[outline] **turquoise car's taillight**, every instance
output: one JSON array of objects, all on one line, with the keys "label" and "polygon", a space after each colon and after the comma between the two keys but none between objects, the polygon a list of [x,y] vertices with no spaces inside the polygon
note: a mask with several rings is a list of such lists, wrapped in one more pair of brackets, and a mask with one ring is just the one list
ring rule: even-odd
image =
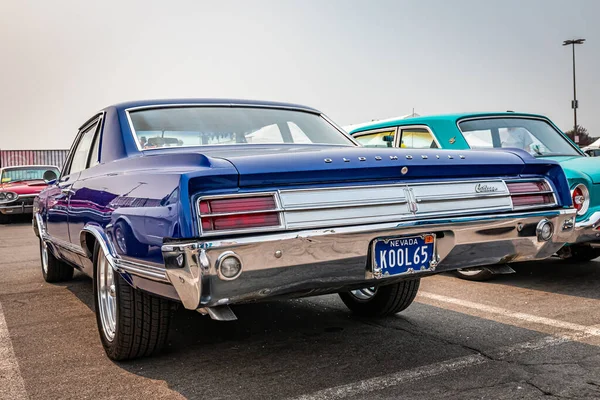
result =
[{"label": "turquoise car's taillight", "polygon": [[577,211],[577,215],[584,215],[587,211],[589,207],[590,199],[589,192],[587,188],[584,184],[578,184],[571,192],[574,207]]}]

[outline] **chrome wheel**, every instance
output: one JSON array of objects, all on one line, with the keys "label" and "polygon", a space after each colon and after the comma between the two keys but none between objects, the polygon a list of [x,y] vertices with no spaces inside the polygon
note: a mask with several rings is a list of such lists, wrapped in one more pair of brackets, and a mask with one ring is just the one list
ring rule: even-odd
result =
[{"label": "chrome wheel", "polygon": [[354,290],[350,291],[351,294],[359,300],[365,301],[369,300],[376,294],[377,290],[377,288],[373,287],[369,287],[371,288],[366,288]]},{"label": "chrome wheel", "polygon": [[125,235],[123,231],[119,226],[115,230],[115,235],[117,243],[117,244],[119,248],[123,254],[127,254],[127,246],[126,239]]},{"label": "chrome wheel", "polygon": [[44,274],[48,275],[48,249],[47,245],[44,240],[41,240],[41,256],[42,266]]},{"label": "chrome wheel", "polygon": [[97,273],[97,291],[101,324],[103,332],[107,340],[111,342],[114,339],[116,331],[116,292],[114,272],[103,252],[99,250],[98,254]]}]

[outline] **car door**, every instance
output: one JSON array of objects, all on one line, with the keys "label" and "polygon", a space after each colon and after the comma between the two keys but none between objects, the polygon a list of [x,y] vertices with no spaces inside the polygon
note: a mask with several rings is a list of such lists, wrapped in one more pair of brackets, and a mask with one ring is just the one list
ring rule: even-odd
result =
[{"label": "car door", "polygon": [[47,203],[46,228],[48,233],[51,237],[52,242],[58,246],[62,257],[77,264],[78,258],[69,252],[71,242],[68,222],[70,217],[69,207],[70,197],[74,193],[72,187],[87,162],[87,157],[96,129],[97,120],[96,124],[88,125],[83,128],[79,132],[58,180],[55,186],[49,191]]},{"label": "car door", "polygon": [[71,244],[76,247],[80,247],[81,243],[80,238],[80,234],[85,225],[89,222],[94,222],[99,225],[105,225],[103,219],[102,200],[104,191],[88,185],[89,182],[94,173],[93,167],[99,164],[99,158],[102,122],[102,115],[97,115],[85,128],[87,133],[86,148],[81,148],[80,164],[75,167],[79,170],[78,178],[73,183],[71,187],[70,196],[68,207],[68,213],[69,217],[68,221]]}]

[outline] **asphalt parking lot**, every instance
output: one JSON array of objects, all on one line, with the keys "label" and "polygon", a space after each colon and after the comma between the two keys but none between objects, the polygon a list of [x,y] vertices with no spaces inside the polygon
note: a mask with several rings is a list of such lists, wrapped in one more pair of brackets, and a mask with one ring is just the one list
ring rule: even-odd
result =
[{"label": "asphalt parking lot", "polygon": [[117,364],[106,358],[98,337],[94,313],[91,280],[78,272],[73,281],[63,284],[45,284],[40,271],[38,244],[27,219],[12,225],[0,225],[0,399],[110,398],[279,399],[431,399],[600,398],[600,261],[574,265],[555,259],[519,266],[517,274],[503,276],[487,283],[467,282],[445,274],[423,279],[417,301],[402,314],[382,320],[365,320],[352,317],[336,295],[297,300],[237,306],[238,322],[217,322],[193,312],[180,309],[171,330],[169,346],[161,356]]}]

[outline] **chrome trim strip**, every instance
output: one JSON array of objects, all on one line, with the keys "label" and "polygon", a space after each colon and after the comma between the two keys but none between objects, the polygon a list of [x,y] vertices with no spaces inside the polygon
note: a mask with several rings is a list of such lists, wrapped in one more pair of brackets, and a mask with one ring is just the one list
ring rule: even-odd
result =
[{"label": "chrome trim strip", "polygon": [[[405,204],[408,202],[405,200],[384,199],[380,201],[356,201],[351,204],[335,203],[312,203],[313,205],[308,206],[298,205],[294,205],[286,206],[282,211],[305,211],[325,209],[342,208],[351,208],[369,206],[394,205],[400,205]],[[403,196],[398,196],[398,198],[406,198]]]},{"label": "chrome trim strip", "polygon": [[[279,192],[293,191],[294,192],[312,191],[333,190],[361,189],[364,188],[377,188],[400,187],[412,186],[410,187],[438,184],[448,185],[466,183],[479,183],[483,182],[490,183],[510,182],[497,178],[488,178],[490,179],[480,178],[481,179],[465,180],[454,180],[430,182],[414,182],[399,184],[370,185],[342,186],[328,187],[310,188],[288,189],[279,190]],[[536,179],[541,180],[542,178]],[[510,180],[511,182],[515,180]]]},{"label": "chrome trim strip", "polygon": [[548,191],[531,192],[527,192],[511,193],[511,196],[515,196],[532,195],[555,194],[554,193],[552,190],[546,190]]},{"label": "chrome trim strip", "polygon": [[322,113],[319,115],[327,122],[340,132],[342,135],[356,146],[360,146],[360,144],[340,126],[332,120],[326,115]]},{"label": "chrome trim strip", "polygon": [[[94,236],[102,249],[109,263],[114,270],[121,273],[127,273],[151,280],[163,282],[170,282],[166,276],[165,269],[158,268],[154,266],[146,264],[134,262],[121,258],[116,251],[113,245],[102,228],[95,225],[86,225],[80,233],[80,239],[82,246],[85,241],[85,233],[89,233]],[[89,257],[82,249],[84,257]]]},{"label": "chrome trim strip", "polygon": [[[428,218],[467,215],[471,213],[502,212],[553,208],[557,206],[556,195],[551,189],[531,194],[553,194],[553,204],[514,206],[513,197],[526,194],[509,194],[508,183],[533,182],[545,182],[548,188],[553,188],[552,184],[546,178],[530,178],[505,180],[493,179],[460,180],[443,182],[424,182],[397,184],[346,186],[294,189],[285,189],[272,192],[238,193],[197,197],[195,206],[198,217],[198,229],[202,237],[268,232],[297,229],[322,228],[328,223],[334,226],[347,226],[362,223],[379,223],[395,220],[405,221]],[[275,196],[277,209],[252,212],[237,212],[207,215],[207,216],[238,215],[267,212],[278,212],[281,223],[276,226],[203,232],[201,224],[200,201],[215,199],[260,196]],[[410,214],[403,211],[386,213],[369,215],[346,215],[324,214],[322,219],[318,216],[319,211],[338,210],[342,213],[346,210],[368,207],[376,208],[388,206],[392,207],[407,204],[405,188],[423,188],[427,192],[419,194],[416,204],[426,205],[436,202],[455,202],[460,200],[475,201],[468,209],[446,210],[435,211],[426,207],[419,212]],[[479,183],[494,184],[499,190],[495,192],[472,193],[468,192],[456,194],[429,194],[439,183],[447,189],[454,185],[475,185]],[[383,193],[384,198],[374,199],[361,199],[358,192],[365,189],[372,195],[374,191],[390,190],[398,189],[397,193]],[[353,199],[342,201],[322,201],[325,194],[332,191],[332,198],[336,198],[336,192],[340,191],[355,192],[349,195]],[[321,192],[321,200],[317,194],[311,201],[302,201],[296,194]],[[495,199],[505,198],[507,204],[492,203],[485,206],[476,200]]]},{"label": "chrome trim strip", "polygon": [[467,195],[459,194],[455,195],[435,196],[421,196],[417,201],[418,203],[422,202],[435,201],[441,201],[451,199],[471,199],[475,198],[496,197],[507,197],[510,195],[504,192],[500,193],[490,192],[492,193],[477,193],[474,195]]},{"label": "chrome trim strip", "polygon": [[146,264],[131,261],[120,258],[115,258],[115,264],[118,271],[128,273],[152,280],[170,283],[166,275],[165,269]]},{"label": "chrome trim strip", "polygon": [[264,213],[279,213],[285,210],[279,208],[275,209],[260,210],[250,211],[230,212],[222,213],[201,214],[200,218],[205,217],[209,218],[218,217],[228,216],[243,215],[248,215]]},{"label": "chrome trim strip", "polygon": [[75,245],[53,237],[46,232],[41,214],[36,213],[34,218],[40,235],[42,240],[48,241],[54,245],[86,258],[90,258],[92,254],[87,254],[83,247],[85,243],[85,234],[88,233],[93,235],[100,246],[106,257],[109,264],[115,271],[129,273],[144,278],[155,281],[170,283],[166,275],[166,270],[167,269],[123,259],[117,254],[112,244],[100,226],[90,225],[86,226],[80,233],[80,237],[81,247]]},{"label": "chrome trim strip", "polygon": [[43,236],[45,241],[48,241],[54,245],[65,250],[77,255],[87,257],[87,256],[83,249],[71,243],[55,237],[45,232]]}]

